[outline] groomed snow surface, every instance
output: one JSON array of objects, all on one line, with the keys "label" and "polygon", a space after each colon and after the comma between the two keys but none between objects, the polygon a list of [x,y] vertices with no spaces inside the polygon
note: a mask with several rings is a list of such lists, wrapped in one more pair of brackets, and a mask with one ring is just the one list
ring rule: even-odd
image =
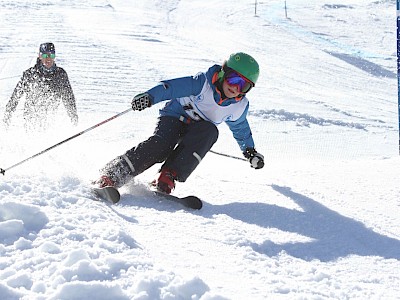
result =
[{"label": "groomed snow surface", "polygon": [[[55,42],[57,54],[56,63],[67,71],[77,100],[79,124],[73,128],[62,108],[54,126],[43,132],[25,132],[22,123],[23,100],[19,105],[8,130],[0,125],[0,167],[7,170],[0,180],[0,298],[4,300],[85,299],[165,299],[219,300],[229,299],[400,299],[400,212],[396,50],[396,1],[355,0],[338,2],[289,0],[285,17],[284,1],[259,1],[255,12],[254,1],[212,1],[208,0],[166,1],[2,0],[0,4],[0,117],[23,71],[34,64],[40,42]],[[257,150],[265,156],[265,168],[253,170],[247,162],[209,153],[185,183],[178,183],[174,194],[181,196],[194,194],[204,200],[203,210],[193,211],[155,197],[144,186],[157,175],[158,164],[121,189],[122,199],[116,206],[94,201],[88,187],[102,166],[152,134],[161,104],[140,112],[130,112],[15,167],[10,167],[63,140],[129,108],[133,96],[156,85],[160,80],[192,75],[226,59],[230,53],[244,51],[255,57],[261,66],[261,74],[256,86],[249,94],[251,105],[249,115]],[[243,157],[226,124],[221,124],[219,139],[212,151],[239,157]]]}]

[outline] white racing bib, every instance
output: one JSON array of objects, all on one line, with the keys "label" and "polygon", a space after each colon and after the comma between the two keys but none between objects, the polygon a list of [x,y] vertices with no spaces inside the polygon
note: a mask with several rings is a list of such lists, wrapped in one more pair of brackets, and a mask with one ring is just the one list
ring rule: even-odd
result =
[{"label": "white racing bib", "polygon": [[243,113],[248,103],[248,99],[244,97],[239,101],[235,103],[231,104],[227,106],[221,106],[216,103],[213,95],[213,91],[207,79],[206,80],[203,87],[199,95],[179,98],[177,99],[182,106],[185,110],[188,115],[194,120],[198,120],[203,119],[211,122],[217,125],[223,122],[228,121],[234,121],[238,119]]}]

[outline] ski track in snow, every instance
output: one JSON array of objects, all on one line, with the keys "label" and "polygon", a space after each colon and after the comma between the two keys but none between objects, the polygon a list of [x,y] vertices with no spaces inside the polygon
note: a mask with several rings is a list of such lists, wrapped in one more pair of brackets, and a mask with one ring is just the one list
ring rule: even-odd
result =
[{"label": "ski track in snow", "polygon": [[[175,193],[180,196],[194,194],[203,199],[204,205],[200,211],[191,211],[153,196],[144,186],[158,173],[155,166],[121,189],[121,201],[114,206],[93,200],[87,185],[98,176],[97,170],[107,162],[149,136],[153,131],[159,106],[127,114],[6,172],[0,182],[0,299],[202,299],[399,299],[400,237],[398,133],[394,2],[357,0],[345,4],[322,1],[288,1],[288,19],[284,17],[283,1],[259,2],[255,17],[253,3],[240,0],[234,3],[199,1],[92,1],[5,0],[0,3],[0,100],[2,112],[23,70],[34,64],[39,44],[48,41],[55,42],[58,64],[67,71],[76,97],[80,121],[78,127],[71,127],[62,112],[54,127],[45,132],[25,133],[21,124],[23,102],[19,104],[9,131],[0,126],[0,167],[4,169],[126,109],[134,95],[155,85],[159,80],[195,74],[225,59],[230,52],[243,51],[255,55],[261,66],[261,75],[256,87],[249,96],[251,103],[249,118],[258,150],[266,156],[266,167],[261,170],[253,170],[244,162],[209,153],[185,184],[178,183]],[[220,138],[212,150],[241,157],[241,153],[226,126],[220,125]]]}]

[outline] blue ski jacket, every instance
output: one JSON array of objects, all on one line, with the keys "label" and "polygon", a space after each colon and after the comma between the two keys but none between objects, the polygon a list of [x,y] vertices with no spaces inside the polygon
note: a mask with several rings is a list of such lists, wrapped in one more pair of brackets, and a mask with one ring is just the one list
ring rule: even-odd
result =
[{"label": "blue ski jacket", "polygon": [[[214,65],[208,69],[206,73],[200,73],[195,76],[191,76],[162,81],[156,86],[146,92],[151,96],[152,105],[164,101],[169,100],[164,107],[160,111],[160,116],[170,116],[178,118],[183,121],[188,123],[194,121],[204,120],[212,122],[216,125],[221,124],[215,118],[209,117],[207,112],[203,113],[195,107],[198,113],[189,112],[192,107],[193,102],[189,104],[189,109],[185,99],[193,98],[197,100],[203,101],[205,97],[212,97],[217,104],[233,112],[234,113],[222,120],[227,124],[239,146],[242,151],[255,147],[247,117],[249,106],[248,100],[245,96],[238,98],[230,98],[222,99],[221,93],[214,84],[217,79],[218,73],[221,69],[221,65]],[[238,117],[231,119],[232,115],[237,115]],[[205,89],[209,92],[204,93]]]}]

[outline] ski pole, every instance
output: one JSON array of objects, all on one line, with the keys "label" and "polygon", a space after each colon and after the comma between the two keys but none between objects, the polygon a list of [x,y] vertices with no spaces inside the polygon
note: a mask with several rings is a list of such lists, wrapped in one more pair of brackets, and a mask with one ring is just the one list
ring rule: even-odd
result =
[{"label": "ski pole", "polygon": [[81,135],[98,127],[132,110],[132,108],[130,108],[113,116],[89,128],[70,137],[46,149],[38,153],[19,162],[5,169],[0,168],[0,173],[4,174],[5,176],[5,172],[17,166],[42,154],[56,147]]},{"label": "ski pole", "polygon": [[231,158],[239,160],[248,161],[244,158],[239,157],[226,154],[218,152],[211,150],[210,151],[210,152],[215,154]]}]

